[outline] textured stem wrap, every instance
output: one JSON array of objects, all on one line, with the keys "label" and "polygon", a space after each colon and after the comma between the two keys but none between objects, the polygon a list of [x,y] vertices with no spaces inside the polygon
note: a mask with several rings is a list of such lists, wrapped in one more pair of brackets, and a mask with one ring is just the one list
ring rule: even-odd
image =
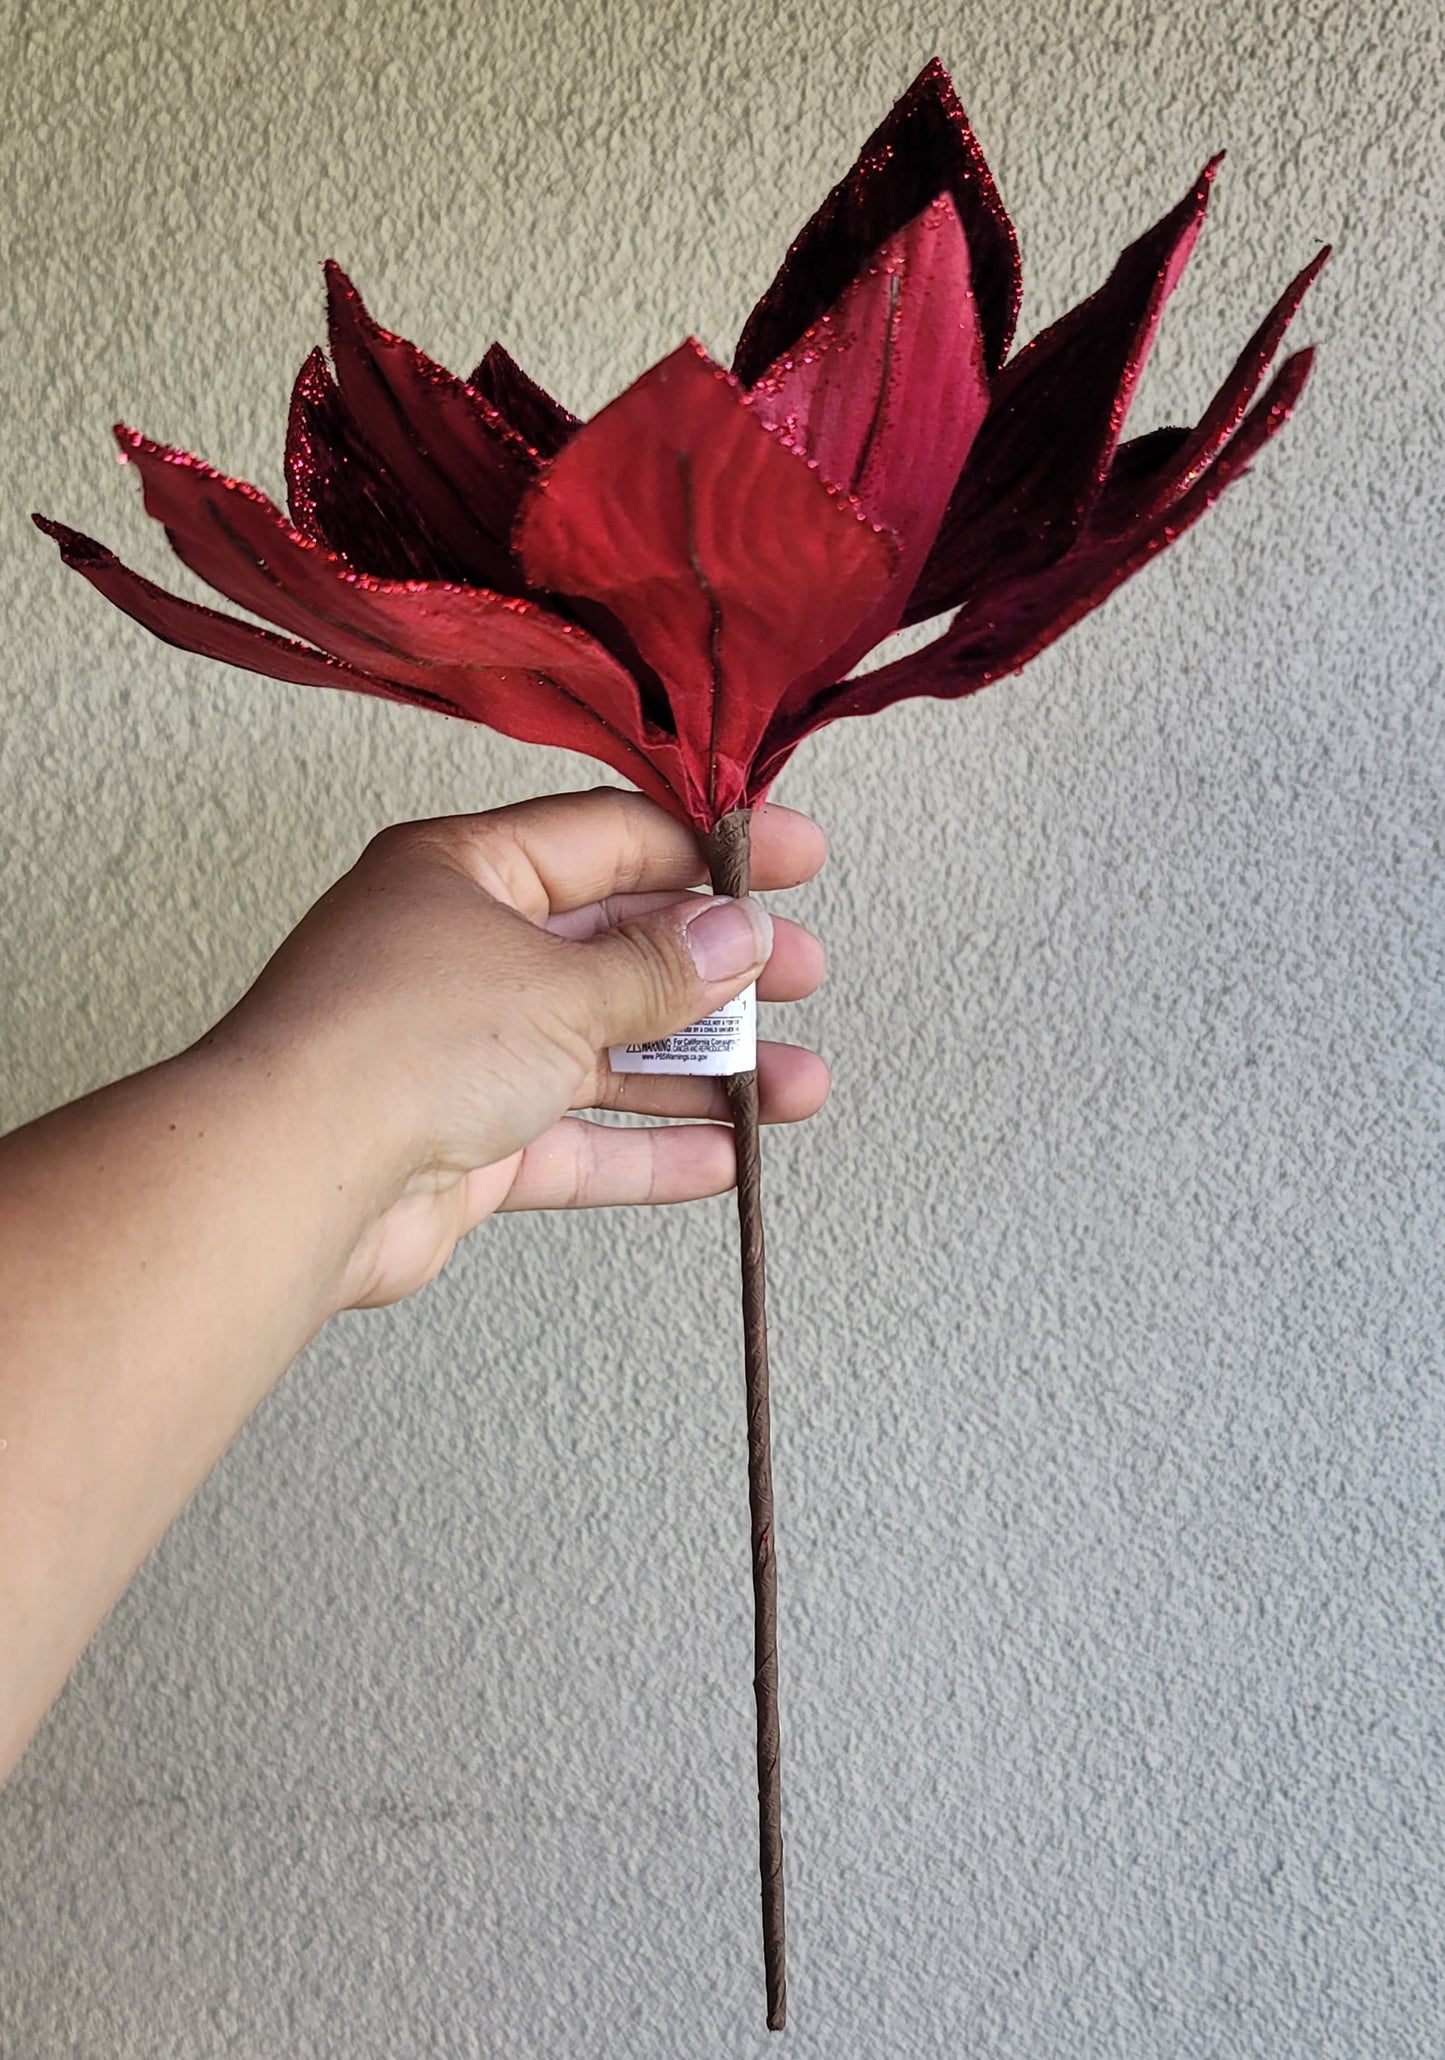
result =
[{"label": "textured stem wrap", "polygon": [[[755,1675],[762,1924],[768,2028],[783,2029],[786,2019],[786,1979],[773,1494],[770,1443],[770,1405],[757,1074],[753,1071],[727,1076],[726,1085],[735,1137],[741,1262],[752,1572],[755,1608]],[[739,809],[721,818],[704,840],[714,892],[734,897],[747,895],[750,884],[750,809]]]}]

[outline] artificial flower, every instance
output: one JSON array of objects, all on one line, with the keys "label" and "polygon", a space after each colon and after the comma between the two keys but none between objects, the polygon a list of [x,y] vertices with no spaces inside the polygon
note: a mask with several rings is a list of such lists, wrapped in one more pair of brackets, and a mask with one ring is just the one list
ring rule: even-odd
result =
[{"label": "artificial flower", "polygon": [[[1311,352],[1292,355],[1256,399],[1287,325],[1327,253],[1308,264],[1265,316],[1199,422],[1122,441],[1124,422],[1163,309],[1198,238],[1217,158],[1175,207],[1124,252],[1100,289],[1011,356],[1021,279],[1015,234],[948,76],[936,59],[924,69],[802,232],[745,326],[730,372],[688,339],[582,424],[494,344],[465,380],[377,324],[340,268],[327,266],[330,361],[315,351],[295,381],[285,452],[289,516],[257,489],[122,426],[116,435],[178,557],[210,585],[271,629],[167,594],[87,536],[37,516],[73,568],[168,642],[283,680],[356,689],[479,722],[521,740],[588,752],[700,829],[761,800],[798,743],[826,723],[917,695],[957,698],[1019,668],[1194,522],[1286,420],[1310,370]],[[925,648],[860,673],[856,668],[897,629],[949,617]]]}]

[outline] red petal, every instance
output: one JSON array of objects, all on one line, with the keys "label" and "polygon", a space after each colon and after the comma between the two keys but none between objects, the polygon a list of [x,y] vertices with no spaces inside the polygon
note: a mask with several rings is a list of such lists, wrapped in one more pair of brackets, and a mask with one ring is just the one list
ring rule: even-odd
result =
[{"label": "red petal", "polygon": [[1218,158],[1214,159],[1175,209],[1123,253],[1103,287],[1026,346],[996,379],[990,408],[903,619],[907,625],[965,603],[986,583],[1027,575],[1060,558],[1081,531],[1097,499],[1165,302],[1177,282],[1199,232]]},{"label": "red petal", "polygon": [[336,265],[327,264],[331,351],[341,390],[365,438],[474,581],[504,591],[514,591],[519,584],[505,548],[519,498],[538,467],[537,455],[490,403],[411,344],[378,326],[368,314],[356,289]]},{"label": "red petal", "polygon": [[580,425],[579,420],[536,383],[498,342],[494,342],[470,376],[469,385],[494,407],[544,460],[556,454]]},{"label": "red petal", "polygon": [[[469,384],[496,408],[544,460],[555,455],[579,428],[579,420],[559,404],[525,372],[499,343],[493,343],[470,377]],[[577,598],[564,603],[559,596],[537,595],[545,604],[576,619],[598,639],[637,680],[645,712],[667,724],[666,694],[622,627],[606,609]],[[520,572],[516,573],[516,584],[521,587]]]},{"label": "red petal", "polygon": [[1160,431],[1120,447],[1090,526],[1119,530],[1156,516],[1194,484],[1237,429],[1305,295],[1331,254],[1325,245],[1288,286],[1248,342],[1195,429]]},{"label": "red petal", "polygon": [[897,531],[907,549],[920,529],[932,535],[987,406],[987,390],[964,231],[951,199],[941,195],[880,248],[834,306],[751,387],[746,399],[757,414],[877,521]]},{"label": "red petal", "polygon": [[[79,572],[114,604],[161,639],[177,647],[269,677],[298,684],[351,689],[397,700],[413,699],[404,689],[316,650],[253,625],[170,594],[124,565],[108,548],[80,532],[38,514],[31,517],[39,529],[58,543],[63,562]],[[463,712],[436,697],[427,697],[437,706],[459,716]]]},{"label": "red petal", "polygon": [[142,473],[147,511],[163,524],[181,561],[227,597],[369,673],[383,676],[414,695],[445,702],[462,715],[525,741],[555,744],[603,758],[654,796],[665,786],[675,812],[688,812],[689,796],[671,777],[680,770],[674,745],[645,724],[631,677],[591,636],[530,602],[478,589],[438,583],[382,581],[363,575],[294,530],[258,488],[223,477],[189,454],[162,448],[131,431],[118,431],[121,447]]},{"label": "red petal", "polygon": [[982,153],[941,61],[932,59],[863,147],[858,159],[794,241],[778,274],[749,317],[734,357],[735,375],[749,386],[834,304],[880,246],[941,192],[952,195],[966,230],[988,370],[996,370],[1006,355],[1016,322],[1021,290],[1017,241]]},{"label": "red petal", "polygon": [[466,572],[362,437],[319,348],[306,360],[295,382],[288,419],[285,458],[289,504],[295,526],[304,535],[346,558],[354,568],[383,578],[465,580]]},{"label": "red petal", "polygon": [[[429,532],[442,540],[453,572],[441,574],[506,594],[523,594],[527,585],[510,552],[509,541],[520,496],[540,468],[538,450],[525,440],[486,396],[454,378],[412,346],[374,324],[344,273],[328,266],[332,348],[340,376],[342,396],[389,471],[422,514]],[[571,613],[640,681],[649,711],[662,709],[662,695],[629,640],[604,610],[580,604]],[[548,397],[528,380],[532,426]],[[514,366],[513,398],[527,376]],[[554,423],[550,440],[567,440],[559,423]],[[498,376],[498,359],[490,352],[491,380]],[[559,408],[556,413],[569,425],[576,420]]]},{"label": "red petal", "polygon": [[988,405],[988,389],[970,280],[968,248],[954,202],[942,194],[878,251],[839,301],[747,394],[748,404],[875,520],[899,535],[901,550],[887,593],[841,648],[789,688],[788,705],[801,702],[820,686],[839,679],[896,628]]},{"label": "red petal", "polygon": [[617,616],[666,686],[678,740],[715,816],[737,804],[754,749],[788,683],[834,649],[886,590],[895,546],[761,424],[730,377],[690,340],[652,369],[580,430],[543,473],[518,518],[517,553],[532,583],[599,601]]},{"label": "red petal", "polygon": [[962,611],[944,635],[922,651],[817,696],[808,711],[777,729],[759,754],[758,789],[764,789],[802,737],[840,716],[874,713],[910,696],[962,697],[1025,665],[1195,522],[1287,420],[1309,375],[1314,352],[1307,350],[1288,358],[1265,396],[1249,412],[1231,442],[1185,496],[1159,516],[1126,535],[1090,536],[1047,572],[1023,580]]}]

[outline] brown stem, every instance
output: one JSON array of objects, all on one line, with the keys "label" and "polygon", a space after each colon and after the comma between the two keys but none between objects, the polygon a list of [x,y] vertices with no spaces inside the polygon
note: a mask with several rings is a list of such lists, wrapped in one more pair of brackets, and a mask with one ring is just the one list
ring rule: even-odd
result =
[{"label": "brown stem", "polygon": [[[776,1573],[770,1442],[770,1408],[757,1074],[752,1071],[727,1077],[726,1085],[735,1138],[741,1260],[752,1570],[755,1607],[755,1676],[762,1922],[768,2028],[783,2029],[786,2019],[784,1892],[776,1628]],[[735,897],[748,894],[750,882],[750,810],[743,808],[722,817],[705,839],[713,891]]]}]

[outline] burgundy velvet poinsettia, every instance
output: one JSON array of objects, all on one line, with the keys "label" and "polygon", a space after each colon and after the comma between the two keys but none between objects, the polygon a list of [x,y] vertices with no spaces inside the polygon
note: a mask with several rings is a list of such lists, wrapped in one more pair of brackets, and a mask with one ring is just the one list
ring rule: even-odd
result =
[{"label": "burgundy velvet poinsettia", "polygon": [[[1198,236],[1217,159],[1169,214],[1124,252],[1101,289],[1009,358],[1020,291],[1015,235],[946,73],[936,60],[924,70],[802,233],[743,330],[731,375],[689,340],[582,425],[494,345],[466,381],[375,324],[341,270],[328,266],[331,361],[310,357],[296,382],[285,450],[290,520],[259,491],[125,428],[116,434],[178,556],[213,587],[285,636],[166,594],[86,536],[38,517],[71,566],[167,641],[276,678],[377,693],[594,756],[701,829],[761,798],[798,743],[827,722],[918,695],[959,697],[1021,666],[1196,519],[1285,421],[1307,378],[1311,352],[1289,357],[1261,399],[1253,398],[1324,252],[1285,289],[1196,425],[1119,439],[1161,312]],[[898,628],[949,614],[943,633],[923,650],[850,679],[863,658]]]},{"label": "burgundy velvet poinsettia", "polygon": [[[330,363],[316,351],[297,378],[285,447],[290,519],[261,492],[125,428],[116,432],[177,555],[211,586],[274,630],[170,596],[83,534],[37,516],[70,565],[162,639],[271,677],[398,699],[602,760],[702,833],[717,890],[747,891],[748,815],[802,739],[839,716],[872,713],[908,696],[960,697],[1020,667],[1195,521],[1285,421],[1309,374],[1311,352],[1294,354],[1256,397],[1323,251],[1292,281],[1253,334],[1198,423],[1120,438],[1163,309],[1198,238],[1217,158],[1175,207],[1125,251],[1100,289],[1011,357],[1021,283],[1015,235],[946,72],[936,60],[923,71],[801,234],[745,326],[730,373],[687,340],[584,425],[534,383],[497,343],[463,381],[375,323],[341,270],[329,266]],[[730,1078],[742,1233],[764,1939],[769,2025],[785,2022],[774,1556],[755,1075]],[[858,674],[860,662],[896,630],[947,615],[941,634],[919,651]]]}]

